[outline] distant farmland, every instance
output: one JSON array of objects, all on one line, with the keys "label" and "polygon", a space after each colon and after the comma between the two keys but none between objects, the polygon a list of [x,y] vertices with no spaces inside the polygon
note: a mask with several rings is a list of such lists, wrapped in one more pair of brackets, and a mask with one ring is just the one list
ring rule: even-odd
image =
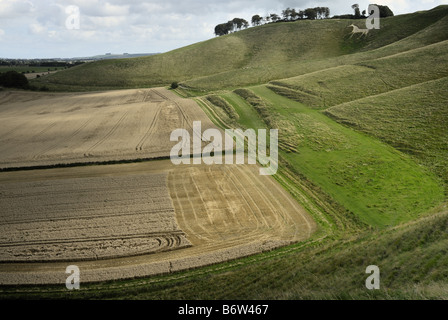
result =
[{"label": "distant farmland", "polygon": [[62,70],[66,68],[64,67],[54,67],[28,66],[0,66],[0,73],[11,71],[15,71],[21,73],[42,73],[46,72]]}]

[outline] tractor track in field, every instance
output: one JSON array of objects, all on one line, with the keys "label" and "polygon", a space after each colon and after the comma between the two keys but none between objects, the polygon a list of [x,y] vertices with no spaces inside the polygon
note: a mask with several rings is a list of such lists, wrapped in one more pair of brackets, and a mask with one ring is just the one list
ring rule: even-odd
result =
[{"label": "tractor track in field", "polygon": [[[259,166],[249,165],[187,165],[175,166],[168,160],[132,163],[137,153],[149,159],[154,152],[166,158],[172,146],[167,143],[171,131],[180,128],[193,132],[193,121],[201,121],[203,130],[215,127],[199,106],[193,100],[180,98],[163,88],[150,89],[76,95],[70,94],[70,103],[64,106],[64,94],[59,95],[47,105],[44,93],[35,101],[39,114],[27,112],[35,107],[32,101],[24,102],[13,123],[2,132],[0,108],[0,135],[8,133],[10,138],[19,137],[25,141],[29,150],[14,149],[9,161],[7,153],[0,155],[0,166],[8,163],[19,170],[0,173],[0,232],[0,284],[49,284],[64,283],[66,262],[76,263],[82,271],[84,283],[155,275],[204,266],[248,256],[309,238],[316,228],[306,211],[271,177],[258,175]],[[128,159],[131,163],[99,166],[78,166],[26,171],[18,169],[30,164],[51,165],[61,154],[71,163]],[[20,126],[21,114],[36,134],[28,138],[26,128]],[[8,143],[20,146],[20,141],[8,140],[3,149],[8,150]],[[20,162],[22,156],[36,162]],[[73,116],[70,123],[65,122],[68,116]]]}]

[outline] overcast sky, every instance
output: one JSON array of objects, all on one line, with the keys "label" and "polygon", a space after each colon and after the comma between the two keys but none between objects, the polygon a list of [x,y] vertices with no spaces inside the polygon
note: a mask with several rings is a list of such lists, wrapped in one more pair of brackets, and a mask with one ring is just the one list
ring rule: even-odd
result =
[{"label": "overcast sky", "polygon": [[[288,7],[299,9],[319,6],[330,7],[331,15],[352,13],[351,5],[359,2],[361,10],[367,9],[369,1],[359,0],[312,1],[304,0],[259,0],[255,1],[243,0],[160,0],[156,1],[132,0],[0,0],[0,58],[62,58],[91,56],[107,53],[146,53],[165,52],[214,37],[213,32],[216,25],[238,17],[248,20],[255,14],[265,16],[269,13],[281,14],[282,10]],[[434,0],[378,0],[373,2],[389,6],[395,14],[401,14],[430,9],[448,1]],[[75,8],[79,8],[78,16]]]}]

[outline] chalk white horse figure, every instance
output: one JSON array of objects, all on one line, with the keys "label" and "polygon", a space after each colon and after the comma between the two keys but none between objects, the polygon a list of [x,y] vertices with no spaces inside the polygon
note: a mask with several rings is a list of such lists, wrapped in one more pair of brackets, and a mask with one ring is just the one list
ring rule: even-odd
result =
[{"label": "chalk white horse figure", "polygon": [[364,35],[367,37],[369,30],[370,29],[361,29],[356,26],[353,24],[347,27],[353,27],[353,30],[352,30],[350,38],[352,38],[354,34],[358,33],[362,33],[361,34],[360,38],[361,37]]}]

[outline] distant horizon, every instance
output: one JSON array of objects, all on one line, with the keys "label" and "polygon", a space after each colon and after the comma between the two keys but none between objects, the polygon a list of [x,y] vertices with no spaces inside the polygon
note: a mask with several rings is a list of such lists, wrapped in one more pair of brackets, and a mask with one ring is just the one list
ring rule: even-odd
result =
[{"label": "distant horizon", "polygon": [[[40,58],[16,58],[4,57],[0,57],[0,60],[69,60],[82,59],[86,59],[98,57],[107,56],[109,55],[108,53],[104,53],[102,54],[98,54],[91,56],[84,56],[66,57],[62,57]],[[130,53],[126,52],[122,53],[115,53],[111,52],[110,56],[127,56],[125,55],[134,56],[143,56],[161,54],[156,52],[152,53],[148,52],[149,53]]]},{"label": "distant horizon", "polygon": [[[66,59],[92,57],[117,52],[136,54],[131,52],[163,53],[214,38],[214,26],[237,17],[245,19],[250,23],[251,16],[258,14],[264,17],[272,12],[281,15],[281,11],[287,8],[303,9],[320,6],[329,7],[331,16],[353,13],[352,3],[359,3],[361,11],[366,10],[370,1],[327,1],[283,0],[267,1],[230,0],[224,3],[214,0],[185,1],[179,4],[174,1],[168,0],[161,4],[155,1],[142,1],[138,3],[125,4],[118,0],[99,0],[88,2],[80,1],[52,0],[48,1],[36,0],[26,1],[0,0],[0,44],[2,48],[0,55],[0,59]],[[441,0],[423,0],[419,1],[403,0],[397,3],[391,0],[373,1],[380,5],[387,5],[397,15],[408,14],[420,11],[429,10],[447,3]]]}]

